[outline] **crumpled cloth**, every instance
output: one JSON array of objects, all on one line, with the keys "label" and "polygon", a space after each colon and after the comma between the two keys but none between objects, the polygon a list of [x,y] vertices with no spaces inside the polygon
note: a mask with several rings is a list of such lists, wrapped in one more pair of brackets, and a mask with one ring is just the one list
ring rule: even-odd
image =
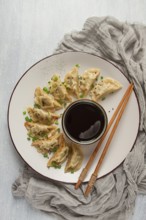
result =
[{"label": "crumpled cloth", "polygon": [[12,184],[12,193],[14,197],[23,197],[34,207],[49,213],[55,213],[59,219],[76,220],[77,218],[80,220],[125,220],[130,218],[134,207],[136,196],[139,193],[146,194],[146,27],[140,24],[133,24],[123,23],[111,17],[90,17],[85,23],[82,30],[65,35],[62,41],[55,52],[74,51],[84,51],[92,54],[99,55],[115,63],[135,85],[135,89],[137,94],[140,106],[140,127],[138,136],[134,148],[127,156],[124,162],[118,168],[108,175],[96,181],[94,188],[91,194],[86,198],[82,195],[87,183],[85,183],[76,191],[73,184],[60,183],[58,182],[45,179],[36,173],[26,165],[19,178]]}]

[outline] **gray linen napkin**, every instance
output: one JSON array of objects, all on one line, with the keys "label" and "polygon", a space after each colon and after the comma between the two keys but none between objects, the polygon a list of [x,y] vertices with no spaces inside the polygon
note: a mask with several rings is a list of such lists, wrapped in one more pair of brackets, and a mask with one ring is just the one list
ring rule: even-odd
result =
[{"label": "gray linen napkin", "polygon": [[82,31],[72,33],[65,35],[63,40],[55,52],[72,51],[85,51],[93,54],[102,56],[118,65],[129,79],[134,82],[137,95],[139,100],[141,115],[139,135],[132,151],[128,155],[122,165],[108,175],[96,181],[96,183],[91,195],[87,198],[84,198],[83,193],[86,186],[86,182],[76,191],[73,184],[65,184],[45,179],[26,166],[20,176],[15,182],[12,187],[12,192],[15,197],[25,197],[32,206],[38,209],[48,212],[56,213],[59,218],[74,220],[79,219],[89,220],[93,219],[104,220],[125,220],[130,218],[133,209],[137,193],[141,193],[146,194],[146,112],[146,38],[146,27],[139,24],[133,24],[123,23],[111,17],[104,17],[100,18],[96,17],[92,17],[86,21]]}]

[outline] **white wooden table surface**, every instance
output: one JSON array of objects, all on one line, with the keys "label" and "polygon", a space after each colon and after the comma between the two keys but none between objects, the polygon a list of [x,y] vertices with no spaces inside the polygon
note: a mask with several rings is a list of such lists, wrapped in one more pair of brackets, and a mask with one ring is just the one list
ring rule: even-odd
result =
[{"label": "white wooden table surface", "polygon": [[[11,192],[11,186],[12,184],[19,174],[19,169],[23,166],[23,162],[18,155],[15,150],[10,139],[7,127],[7,108],[9,99],[12,91],[16,83],[20,77],[32,64],[53,52],[62,38],[64,34],[73,30],[80,30],[82,27],[86,19],[90,16],[103,16],[110,15],[116,17],[122,21],[135,22],[146,24],[146,0],[0,0],[0,134],[0,214],[0,220],[49,220],[57,218],[34,209],[23,199],[13,199]],[[146,220],[146,196],[138,196],[136,202],[135,210],[132,220]]]}]

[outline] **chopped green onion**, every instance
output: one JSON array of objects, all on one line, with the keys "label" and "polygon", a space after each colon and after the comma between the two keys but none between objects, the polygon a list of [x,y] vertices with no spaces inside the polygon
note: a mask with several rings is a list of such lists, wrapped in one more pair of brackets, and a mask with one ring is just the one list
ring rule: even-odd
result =
[{"label": "chopped green onion", "polygon": [[106,99],[106,97],[104,97],[101,99],[102,101]]},{"label": "chopped green onion", "polygon": [[80,94],[80,98],[83,98],[85,96],[82,94]]},{"label": "chopped green onion", "polygon": [[28,122],[32,122],[32,119],[27,116],[26,115],[25,120]]},{"label": "chopped green onion", "polygon": [[40,136],[42,137],[46,137],[47,139],[47,134],[45,133],[41,133]]},{"label": "chopped green onion", "polygon": [[54,75],[52,78],[53,81],[56,81],[60,78],[56,75]]},{"label": "chopped green onion", "polygon": [[70,89],[70,86],[68,85],[64,82],[64,87],[65,85],[66,89]]},{"label": "chopped green onion", "polygon": [[34,106],[34,108],[36,108],[40,109],[42,107],[40,105],[35,103]]},{"label": "chopped green onion", "polygon": [[57,125],[59,124],[58,121],[53,122]]},{"label": "chopped green onion", "polygon": [[56,169],[60,169],[61,167],[62,166],[56,163],[58,162],[52,161],[51,166],[55,168]]},{"label": "chopped green onion", "polygon": [[59,128],[57,130],[60,134],[60,128]]},{"label": "chopped green onion", "polygon": [[74,169],[72,168],[71,167],[70,171],[73,175],[74,172]]},{"label": "chopped green onion", "polygon": [[67,103],[64,103],[64,107],[66,107]]},{"label": "chopped green onion", "polygon": [[23,115],[26,115],[26,111],[23,111]]},{"label": "chopped green onion", "polygon": [[64,100],[61,99],[57,101],[60,103],[61,104],[65,103],[64,102]]},{"label": "chopped green onion", "polygon": [[49,91],[47,87],[46,87],[44,87],[43,89],[44,93],[45,91],[48,95]]},{"label": "chopped green onion", "polygon": [[37,140],[39,139],[36,137],[32,137],[32,142],[36,141]]},{"label": "chopped green onion", "polygon": [[26,139],[31,140],[31,138],[33,143],[35,141],[38,140],[38,138],[31,135],[31,133],[29,133],[28,136],[28,138]]},{"label": "chopped green onion", "polygon": [[48,153],[44,153],[43,156],[46,158],[48,158]]},{"label": "chopped green onion", "polygon": [[32,137],[31,133],[28,133],[28,137],[31,138],[32,138]]},{"label": "chopped green onion", "polygon": [[78,64],[74,65],[79,68],[81,66]]},{"label": "chopped green onion", "polygon": [[55,147],[52,149],[50,150],[55,153],[56,152],[58,148],[56,147]]}]

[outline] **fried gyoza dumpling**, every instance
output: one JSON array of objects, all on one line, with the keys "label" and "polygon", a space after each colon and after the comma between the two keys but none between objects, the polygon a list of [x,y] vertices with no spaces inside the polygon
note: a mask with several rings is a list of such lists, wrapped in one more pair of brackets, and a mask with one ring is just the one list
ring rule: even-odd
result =
[{"label": "fried gyoza dumpling", "polygon": [[82,164],[83,158],[83,154],[81,149],[77,144],[76,146],[75,144],[71,146],[68,159],[67,163],[65,167],[65,172],[75,172],[79,170]]},{"label": "fried gyoza dumpling", "polygon": [[48,94],[45,92],[39,87],[37,89],[36,87],[35,93],[35,97],[34,101],[36,105],[40,107],[41,109],[46,110],[52,110],[54,111],[62,108],[62,107],[59,102],[56,101],[52,95]]},{"label": "fried gyoza dumpling", "polygon": [[91,92],[91,96],[92,100],[97,101],[101,98],[104,97],[109,94],[118,90],[122,88],[122,85],[116,80],[109,77],[106,77],[104,78],[100,81],[96,83],[96,84]]},{"label": "fried gyoza dumpling", "polygon": [[56,133],[56,134],[48,139],[42,140],[40,140],[32,142],[32,146],[34,146],[38,149],[43,152],[46,150],[49,151],[53,149],[55,148],[53,147],[58,147],[59,145],[59,138],[60,134],[58,133]]},{"label": "fried gyoza dumpling", "polygon": [[66,89],[66,88],[63,83],[62,83],[59,75],[55,74],[51,79],[50,84],[49,82],[50,89],[51,90],[49,90],[52,95],[53,95],[54,99],[62,105],[63,104],[66,102],[70,102],[72,100]]},{"label": "fried gyoza dumpling", "polygon": [[65,75],[64,84],[67,89],[67,90],[69,93],[70,94],[71,94],[77,97],[79,96],[79,84],[78,73],[78,69],[75,65],[75,67],[73,67],[73,69]]},{"label": "fried gyoza dumpling", "polygon": [[46,125],[36,123],[32,122],[25,122],[25,124],[24,124],[26,128],[28,131],[28,135],[31,135],[29,136],[34,137],[41,138],[41,139],[45,137],[48,137],[49,134],[49,137],[51,132],[51,135],[53,131],[54,132],[57,128],[57,126],[53,125],[48,126]]},{"label": "fried gyoza dumpling", "polygon": [[53,124],[55,120],[57,120],[59,117],[59,115],[49,112],[43,111],[45,110],[34,108],[30,108],[30,106],[27,110],[29,115],[33,121],[34,122],[36,122],[48,125],[51,124]]},{"label": "fried gyoza dumpling", "polygon": [[69,147],[66,144],[64,140],[63,135],[61,135],[59,139],[59,147],[57,151],[56,151],[52,157],[48,162],[47,166],[50,167],[52,167],[59,168],[61,164],[65,162],[67,159],[69,151]]},{"label": "fried gyoza dumpling", "polygon": [[100,73],[100,70],[99,69],[91,68],[93,69],[89,69],[85,71],[83,75],[79,77],[79,85],[80,97],[83,97],[87,95],[92,88]]}]

